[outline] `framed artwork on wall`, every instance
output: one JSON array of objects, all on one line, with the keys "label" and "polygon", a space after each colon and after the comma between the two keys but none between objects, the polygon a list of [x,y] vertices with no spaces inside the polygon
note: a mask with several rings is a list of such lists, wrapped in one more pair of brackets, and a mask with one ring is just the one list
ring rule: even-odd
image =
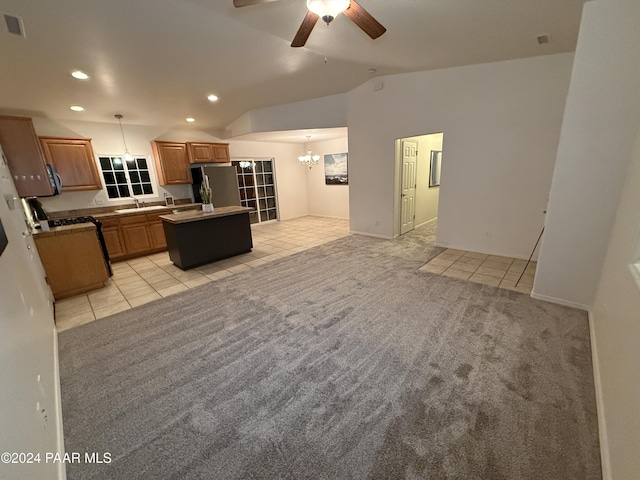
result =
[{"label": "framed artwork on wall", "polygon": [[436,187],[440,186],[440,176],[442,156],[442,151],[431,150],[430,163],[429,188]]},{"label": "framed artwork on wall", "polygon": [[325,184],[330,185],[348,185],[348,174],[347,161],[348,153],[338,153],[336,154],[328,154],[324,155]]}]

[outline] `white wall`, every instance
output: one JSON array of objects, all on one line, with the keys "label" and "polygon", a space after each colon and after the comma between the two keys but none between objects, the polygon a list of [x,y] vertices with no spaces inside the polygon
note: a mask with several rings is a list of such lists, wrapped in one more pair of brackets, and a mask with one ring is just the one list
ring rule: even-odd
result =
[{"label": "white wall", "polygon": [[[20,201],[11,212],[4,195],[16,195],[8,169],[0,162],[0,218],[9,243],[0,257],[0,453],[9,452],[40,453],[41,463],[24,464],[0,462],[0,479],[64,478],[64,465],[45,462],[45,452],[64,452],[62,431],[57,349],[57,336],[54,324],[52,299],[33,239],[30,235],[24,236],[25,224]],[[40,410],[45,410],[47,421],[43,421]]]},{"label": "white wall", "polygon": [[[349,218],[349,185],[326,185],[324,174],[324,155],[327,154],[348,152],[348,141],[346,136],[342,138],[320,142],[314,142],[310,143],[311,148],[313,153],[321,156],[319,164],[309,169],[302,166],[298,167],[306,171],[306,182],[309,201],[309,214],[320,216],[342,218]],[[301,153],[302,155],[302,148],[298,147]]]},{"label": "white wall", "polygon": [[233,137],[249,133],[294,130],[303,129],[345,127],[347,122],[345,94],[338,94],[291,103],[258,109],[248,112],[232,123],[226,128],[224,133],[226,137]]},{"label": "white wall", "polygon": [[[297,157],[299,150],[298,145],[263,142],[251,142],[229,141],[231,158],[242,157],[275,158],[276,177],[281,219],[286,219],[308,214],[305,184],[306,180],[304,172],[300,172]],[[43,136],[53,136],[91,138],[95,155],[123,153],[122,135],[118,123],[75,122],[55,122],[47,118],[33,117],[36,134]],[[221,140],[195,128],[174,129],[167,131],[161,128],[123,124],[127,145],[132,154],[147,156],[152,162],[151,140],[159,140],[183,142],[190,141],[203,141],[216,142]],[[102,190],[85,192],[66,192],[58,196],[41,199],[44,207],[48,211],[69,210],[97,206],[131,204],[132,200],[108,200],[106,192]],[[189,198],[191,194],[191,185],[177,185],[175,186],[160,186],[157,196],[148,201],[162,201],[165,192],[177,198]]]},{"label": "white wall", "polygon": [[578,43],[549,201],[545,232],[542,243],[533,291],[535,297],[586,308],[592,305],[636,134],[640,119],[640,46],[640,2],[633,0],[611,0],[585,3]]},{"label": "white wall", "polygon": [[[439,244],[464,249],[527,258],[541,229],[554,164],[566,94],[568,90],[573,54],[561,54],[376,78],[348,93],[348,114],[350,169],[350,230],[388,237],[393,235],[396,212],[394,208],[395,140],[430,132],[444,132],[446,155],[442,170],[437,240]],[[374,91],[373,83],[383,83],[383,90]]]},{"label": "white wall", "polygon": [[640,242],[640,53],[637,47],[640,43],[640,3],[635,0],[612,0],[586,2],[582,23],[550,200],[547,230],[540,254],[533,295],[543,294],[566,303],[575,303],[592,306],[591,323],[604,480],[637,480],[640,470],[640,385],[638,373],[640,362],[640,285],[636,284],[629,269]]},{"label": "white wall", "polygon": [[638,369],[640,365],[640,284],[634,281],[629,266],[640,243],[640,133],[639,129],[630,168],[627,174],[620,204],[616,216],[593,308],[592,321],[593,335],[597,350],[597,367],[599,371],[602,398],[601,423],[605,423],[607,435],[607,450],[612,474],[610,478],[619,479],[637,479],[640,471],[640,456],[638,452],[640,441],[640,383],[638,379]]},{"label": "white wall", "polygon": [[[443,133],[432,134],[406,138],[402,140],[414,141],[418,143],[417,167],[416,174],[415,207],[415,217],[414,226],[417,227],[437,218],[438,214],[439,196],[440,187],[429,187],[430,169],[430,156],[432,150],[442,151],[443,143]],[[402,162],[401,157],[397,161]]]}]

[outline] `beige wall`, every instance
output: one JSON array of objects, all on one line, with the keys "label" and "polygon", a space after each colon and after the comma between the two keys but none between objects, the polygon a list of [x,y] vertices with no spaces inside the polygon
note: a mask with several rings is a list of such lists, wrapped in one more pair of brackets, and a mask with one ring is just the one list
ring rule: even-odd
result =
[{"label": "beige wall", "polygon": [[[299,168],[305,170],[307,182],[307,189],[309,201],[309,214],[320,216],[342,218],[349,218],[349,185],[326,185],[324,173],[324,155],[327,154],[348,152],[348,142],[346,136],[342,138],[319,142],[311,143],[312,152],[321,156],[319,164],[309,169],[300,165]],[[302,152],[302,148],[300,148],[300,155]]]}]

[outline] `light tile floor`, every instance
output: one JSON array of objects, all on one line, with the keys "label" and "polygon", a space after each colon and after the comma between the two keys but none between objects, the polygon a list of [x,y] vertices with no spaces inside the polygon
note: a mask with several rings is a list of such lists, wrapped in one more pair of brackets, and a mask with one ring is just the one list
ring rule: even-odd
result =
[{"label": "light tile floor", "polygon": [[56,302],[56,323],[58,332],[77,326],[213,281],[260,266],[269,262],[328,242],[349,235],[349,220],[307,216],[285,221],[252,225],[253,248],[251,252],[185,271],[172,264],[167,252],[163,252],[112,264],[113,275],[107,282],[104,288]]},{"label": "light tile floor", "polygon": [[423,266],[419,270],[483,284],[507,289],[529,294],[531,293],[537,263],[533,260],[528,266],[526,260],[517,259],[452,249],[447,249]]}]

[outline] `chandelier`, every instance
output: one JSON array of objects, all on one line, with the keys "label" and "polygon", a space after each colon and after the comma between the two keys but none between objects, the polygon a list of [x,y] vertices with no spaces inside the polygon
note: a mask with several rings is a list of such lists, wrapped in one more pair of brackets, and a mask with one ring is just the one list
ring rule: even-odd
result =
[{"label": "chandelier", "polygon": [[311,169],[312,166],[318,164],[321,155],[313,155],[311,150],[308,144],[310,137],[311,136],[307,135],[307,143],[305,149],[305,155],[299,156],[298,159],[301,164],[307,166]]}]

